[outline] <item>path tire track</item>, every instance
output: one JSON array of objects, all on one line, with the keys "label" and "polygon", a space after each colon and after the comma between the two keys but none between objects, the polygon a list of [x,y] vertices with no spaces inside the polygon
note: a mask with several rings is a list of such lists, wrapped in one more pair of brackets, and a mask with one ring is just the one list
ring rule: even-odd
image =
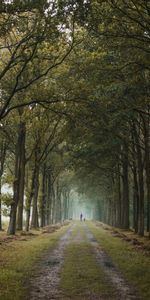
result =
[{"label": "path tire track", "polygon": [[86,224],[84,225],[86,233],[87,238],[93,248],[93,251],[99,264],[102,268],[104,272],[116,290],[117,292],[118,297],[116,297],[116,300],[118,299],[125,300],[134,300],[132,299],[138,300],[142,300],[138,295],[138,294],[135,288],[130,285],[124,277],[121,272],[115,265],[112,261],[112,260],[109,256],[102,248],[97,241],[94,236],[90,231]]}]

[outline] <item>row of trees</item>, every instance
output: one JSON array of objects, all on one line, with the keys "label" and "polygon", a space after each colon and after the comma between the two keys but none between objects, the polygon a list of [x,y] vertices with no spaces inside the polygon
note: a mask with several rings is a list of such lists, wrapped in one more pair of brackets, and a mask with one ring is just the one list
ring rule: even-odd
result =
[{"label": "row of trees", "polygon": [[2,34],[1,43],[1,112],[1,133],[0,147],[1,159],[0,174],[3,181],[13,183],[13,199],[11,203],[10,220],[8,232],[15,233],[17,215],[17,228],[23,230],[23,208],[26,212],[26,229],[39,226],[38,214],[40,214],[40,226],[68,218],[69,208],[69,194],[72,188],[85,195],[88,200],[95,203],[95,218],[115,226],[126,229],[131,225],[138,234],[143,235],[145,229],[150,233],[150,124],[149,85],[150,69],[149,62],[150,24],[149,19],[150,7],[148,1],[66,1],[54,3],[50,7],[46,1],[39,1],[36,8],[32,2],[27,6],[21,5],[20,10],[14,5],[9,4],[3,11],[0,21]]},{"label": "row of trees", "polygon": [[92,2],[88,28],[90,32],[90,37],[88,45],[86,49],[90,55],[87,66],[83,68],[86,80],[91,87],[88,97],[90,104],[88,104],[84,121],[79,122],[76,132],[78,139],[79,148],[75,149],[75,156],[78,157],[77,172],[80,179],[86,186],[93,185],[92,191],[88,189],[90,194],[91,199],[96,198],[100,204],[98,218],[111,225],[126,229],[131,225],[138,234],[143,235],[145,229],[150,233],[150,120],[149,81],[150,75],[149,56],[150,30],[149,15],[150,9],[148,1],[101,1],[101,6],[99,2]]},{"label": "row of trees", "polygon": [[[14,234],[16,229],[16,223],[18,230],[23,230],[23,212],[25,208],[26,220],[26,230],[29,231],[29,225],[33,228],[39,227],[39,213],[40,215],[40,224],[42,227],[48,224],[59,221],[66,218],[63,214],[67,214],[68,208],[67,200],[68,201],[69,190],[62,176],[65,177],[66,175],[65,169],[69,163],[67,158],[64,157],[64,140],[65,136],[63,130],[65,121],[64,118],[42,108],[38,106],[25,108],[11,114],[6,124],[1,123],[1,159],[1,183],[8,183],[11,187],[13,182],[13,198],[9,195],[3,195],[2,199],[5,205],[10,206],[10,219],[8,231],[10,234]],[[32,213],[31,224],[30,221],[31,211]]]},{"label": "row of trees", "polygon": [[[0,155],[1,159],[0,170],[0,229],[2,229],[2,202],[10,207],[10,218],[8,230],[8,234],[15,234],[16,228],[21,231],[23,227],[24,208],[26,213],[26,230],[29,230],[29,226],[36,229],[39,225],[39,213],[41,226],[68,218],[68,206],[69,188],[62,178],[62,174],[67,173],[66,167],[69,163],[67,158],[64,157],[65,137],[64,130],[66,122],[62,110],[66,105],[67,100],[72,101],[72,99],[65,99],[65,94],[58,90],[58,85],[57,83],[63,72],[57,67],[61,66],[70,53],[79,42],[78,33],[76,29],[81,11],[80,6],[85,7],[84,3],[76,3],[73,7],[68,1],[53,3],[46,1],[31,1],[27,3],[24,1],[2,1],[0,23],[0,30],[1,34],[0,43],[0,54],[1,58],[0,69],[0,89],[1,93],[0,124],[1,137],[0,144]],[[13,190],[13,197],[2,195],[1,188],[3,183],[9,183]],[[69,93],[68,88],[65,93]],[[32,219],[30,217],[32,211]]]}]

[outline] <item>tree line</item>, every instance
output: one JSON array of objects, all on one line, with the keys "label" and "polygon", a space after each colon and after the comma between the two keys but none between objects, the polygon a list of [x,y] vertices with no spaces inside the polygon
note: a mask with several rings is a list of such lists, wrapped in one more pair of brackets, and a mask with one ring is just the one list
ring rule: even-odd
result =
[{"label": "tree line", "polygon": [[0,167],[1,187],[3,182],[8,182],[13,188],[13,198],[8,200],[6,196],[1,195],[1,201],[6,202],[10,210],[10,220],[8,232],[14,234],[16,229],[23,230],[23,211],[26,215],[26,229],[42,226],[65,219],[69,218],[69,194],[72,188],[86,195],[87,200],[95,203],[95,218],[112,225],[125,229],[131,227],[140,235],[144,235],[144,230],[150,233],[150,116],[149,85],[150,69],[149,62],[150,24],[149,20],[150,6],[149,1],[68,1],[58,2],[49,7],[46,1],[37,1],[37,5],[18,6],[19,2],[5,5],[1,15],[0,24],[1,37],[0,42],[1,59],[0,70],[1,101],[0,148],[1,163]]}]

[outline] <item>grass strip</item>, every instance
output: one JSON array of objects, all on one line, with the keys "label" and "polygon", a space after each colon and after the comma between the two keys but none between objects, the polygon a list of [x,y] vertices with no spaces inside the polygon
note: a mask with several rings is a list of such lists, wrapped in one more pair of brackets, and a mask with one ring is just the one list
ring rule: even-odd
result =
[{"label": "grass strip", "polygon": [[46,251],[52,250],[55,246],[60,236],[67,230],[68,226],[66,226],[53,233],[49,234],[40,234],[33,238],[26,240],[21,241],[17,240],[18,241],[13,241],[6,245],[5,244],[1,245],[0,250],[0,300],[22,300],[26,296],[27,290],[27,279],[32,275],[36,268],[36,263],[48,252]]},{"label": "grass strip", "polygon": [[65,294],[64,300],[70,297],[73,299],[85,299],[86,295],[86,299],[94,299],[93,297],[97,295],[101,295],[103,297],[112,294],[113,290],[112,286],[106,282],[104,274],[100,267],[97,263],[92,251],[91,244],[84,242],[77,243],[73,242],[66,248],[65,255],[64,267],[61,274],[61,280],[60,284],[64,296]]},{"label": "grass strip", "polygon": [[129,282],[137,288],[143,300],[150,300],[150,257],[144,256],[142,253],[135,250],[132,245],[121,239],[117,237],[113,237],[109,231],[107,231],[100,227],[96,227],[95,223],[88,222],[87,224],[89,228],[94,235],[97,240],[100,244],[107,252],[111,256],[114,263],[118,266],[125,276]]}]

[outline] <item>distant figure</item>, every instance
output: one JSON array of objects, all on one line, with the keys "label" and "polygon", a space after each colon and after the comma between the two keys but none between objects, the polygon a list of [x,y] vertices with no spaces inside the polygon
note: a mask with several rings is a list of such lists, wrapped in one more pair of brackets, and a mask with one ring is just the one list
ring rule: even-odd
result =
[{"label": "distant figure", "polygon": [[80,221],[82,221],[83,216],[81,212],[80,217]]},{"label": "distant figure", "polygon": [[84,222],[86,220],[84,217]]}]

